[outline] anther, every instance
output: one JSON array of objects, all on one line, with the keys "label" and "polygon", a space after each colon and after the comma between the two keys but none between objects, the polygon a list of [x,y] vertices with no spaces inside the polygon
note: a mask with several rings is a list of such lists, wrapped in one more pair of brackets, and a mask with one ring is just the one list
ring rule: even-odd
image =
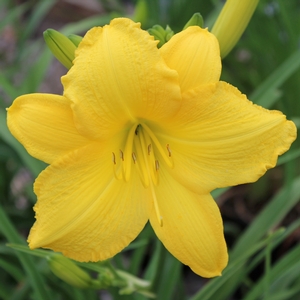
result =
[{"label": "anther", "polygon": [[114,152],[112,152],[112,160],[115,165],[116,163],[116,161]]},{"label": "anther", "polygon": [[120,157],[122,160],[123,162],[124,160],[124,155],[122,151],[120,149]]},{"label": "anther", "polygon": [[170,148],[169,145],[170,144],[167,144],[166,147],[169,154],[169,156],[170,158],[172,153]]},{"label": "anther", "polygon": [[134,163],[135,164],[137,159],[135,153],[133,151],[132,156]]},{"label": "anther", "polygon": [[150,155],[152,147],[152,145],[150,143],[148,146],[148,155]]},{"label": "anther", "polygon": [[138,129],[140,125],[137,125],[136,129],[135,130],[135,134],[138,135]]},{"label": "anther", "polygon": [[155,168],[157,172],[159,169],[159,161],[157,160],[155,160]]}]

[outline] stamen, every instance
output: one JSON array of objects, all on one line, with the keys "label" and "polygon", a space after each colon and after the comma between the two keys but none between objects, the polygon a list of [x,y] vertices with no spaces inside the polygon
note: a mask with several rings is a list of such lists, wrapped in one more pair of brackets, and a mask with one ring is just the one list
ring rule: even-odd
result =
[{"label": "stamen", "polygon": [[160,213],[159,207],[157,201],[156,194],[153,186],[151,182],[150,185],[150,187],[153,200],[154,206],[155,211],[158,222],[161,227],[163,226],[163,219]]},{"label": "stamen", "polygon": [[117,171],[116,162],[115,154],[112,152],[112,153],[113,169],[115,178],[118,180],[121,180],[122,179],[122,175],[121,172],[119,172]]},{"label": "stamen", "polygon": [[159,161],[157,160],[155,160],[155,166],[157,172],[159,169]]},{"label": "stamen", "polygon": [[136,156],[134,152],[133,151],[132,156],[134,163],[135,165],[137,158],[136,160]]},{"label": "stamen", "polygon": [[116,163],[116,161],[114,152],[112,152],[112,160],[115,165]]},{"label": "stamen", "polygon": [[123,150],[119,150],[120,154],[120,157],[123,162],[124,160],[124,155],[122,151]]},{"label": "stamen", "polygon": [[123,168],[124,178],[126,182],[128,182],[130,178],[131,170],[131,161],[130,157],[132,154],[132,149],[133,145],[134,135],[137,134],[138,126],[137,124],[134,124],[131,128],[128,134],[124,151],[125,163],[124,161]]},{"label": "stamen", "polygon": [[135,131],[135,135],[138,135],[138,131],[140,126],[139,123],[136,127]]},{"label": "stamen", "polygon": [[[140,143],[142,147],[143,152],[143,156],[146,163],[146,167],[149,179],[156,185],[158,184],[158,175],[156,171],[155,173],[155,164],[154,166],[155,159],[153,151],[151,151],[151,146],[152,148],[150,136],[144,131],[142,129],[139,135]],[[148,155],[146,155],[146,154],[145,148],[146,149],[145,145],[148,144],[148,148],[147,146],[148,151]]]},{"label": "stamen", "polygon": [[169,155],[170,158],[172,153],[170,148],[169,145],[169,144],[167,144],[166,147],[168,151]]},{"label": "stamen", "polygon": [[150,187],[154,205],[155,213],[161,227],[163,224],[159,209],[154,187],[159,184],[159,174],[160,164],[156,157],[159,153],[169,167],[173,167],[172,152],[168,143],[165,149],[148,126],[144,124],[140,124],[134,123],[130,129],[125,144],[125,148],[119,151],[120,159],[116,158],[114,151],[112,154],[113,169],[115,178],[119,180],[122,179],[126,182],[130,180],[132,160],[136,168],[136,170],[141,180],[143,186],[146,188]]},{"label": "stamen", "polygon": [[[150,137],[151,139],[154,143],[156,147],[162,156],[169,167],[173,168],[173,160],[170,160],[170,159],[166,154],[160,143],[149,127],[143,123],[142,126]],[[169,153],[170,155],[170,152]]]},{"label": "stamen", "polygon": [[140,175],[144,186],[148,187],[149,185],[149,178],[150,180],[147,170],[147,166],[145,165],[147,162],[147,160],[145,159],[143,143],[142,145],[140,139],[134,139],[134,141],[135,149],[137,153],[137,157],[136,164],[138,167],[140,171]]}]

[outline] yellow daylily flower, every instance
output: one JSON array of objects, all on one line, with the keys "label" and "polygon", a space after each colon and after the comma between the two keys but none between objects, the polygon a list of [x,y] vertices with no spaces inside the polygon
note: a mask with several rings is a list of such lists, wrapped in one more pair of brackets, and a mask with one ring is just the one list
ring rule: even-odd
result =
[{"label": "yellow daylily flower", "polygon": [[95,261],[109,259],[127,246],[140,232],[149,220],[157,236],[172,254],[196,273],[206,277],[219,276],[226,265],[228,258],[220,212],[210,193],[213,189],[257,180],[267,169],[275,166],[278,156],[288,150],[296,135],[295,125],[280,112],[267,110],[253,104],[233,86],[220,81],[221,63],[217,39],[205,29],[194,25],[175,35],[158,50],[155,39],[129,19],[120,18],[112,20],[109,26],[92,28],[85,36],[77,49],[73,67],[62,79],[64,90],[63,96],[48,94],[31,94],[18,97],[8,110],[8,125],[12,133],[25,147],[31,155],[50,164],[37,178],[34,187],[38,200],[35,206],[36,220],[28,239],[30,248],[45,247],[61,252],[66,256],[81,261]]}]

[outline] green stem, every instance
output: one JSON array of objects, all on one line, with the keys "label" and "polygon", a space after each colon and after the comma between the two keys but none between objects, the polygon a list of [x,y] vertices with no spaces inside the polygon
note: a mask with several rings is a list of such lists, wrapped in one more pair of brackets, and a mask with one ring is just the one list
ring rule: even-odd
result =
[{"label": "green stem", "polygon": [[126,282],[125,282],[124,278],[121,277],[111,263],[110,259],[109,261],[108,259],[105,263],[105,265],[113,275],[116,280],[117,278],[118,283],[117,287],[126,286]]}]

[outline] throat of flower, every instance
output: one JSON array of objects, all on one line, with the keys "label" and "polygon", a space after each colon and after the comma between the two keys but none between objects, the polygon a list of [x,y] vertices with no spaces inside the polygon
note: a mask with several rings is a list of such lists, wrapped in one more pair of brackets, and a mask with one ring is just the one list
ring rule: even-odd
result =
[{"label": "throat of flower", "polygon": [[115,177],[119,180],[129,181],[131,176],[132,168],[133,166],[135,168],[144,187],[150,189],[156,215],[161,227],[163,224],[163,220],[161,216],[155,191],[155,186],[159,185],[159,174],[160,164],[157,158],[159,157],[168,167],[173,168],[173,161],[169,144],[166,145],[165,149],[152,131],[146,124],[140,123],[131,127],[127,137],[124,149],[120,149],[120,163],[117,163],[116,156],[113,151],[112,158]]}]

